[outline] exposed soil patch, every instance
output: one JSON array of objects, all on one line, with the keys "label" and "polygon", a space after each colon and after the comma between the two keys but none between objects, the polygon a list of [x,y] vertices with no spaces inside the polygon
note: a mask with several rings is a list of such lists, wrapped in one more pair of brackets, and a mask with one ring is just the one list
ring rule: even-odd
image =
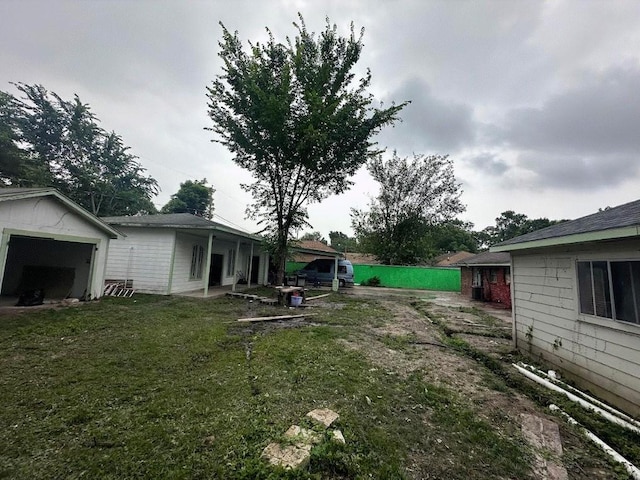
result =
[{"label": "exposed soil patch", "polygon": [[[568,464],[569,478],[611,479],[611,472],[603,464],[602,460],[594,460],[588,465],[570,460],[581,450],[584,456],[585,441],[564,424],[556,419],[525,395],[508,387],[498,376],[476,361],[447,346],[447,337],[463,340],[472,348],[500,360],[512,351],[510,336],[511,326],[504,311],[499,319],[462,302],[451,301],[452,295],[443,295],[444,305],[438,304],[438,297],[417,299],[406,295],[396,296],[380,291],[377,299],[391,316],[384,326],[369,329],[366,335],[343,342],[345,348],[361,350],[375,364],[389,372],[401,375],[420,374],[427,382],[451,388],[467,399],[478,417],[487,421],[502,434],[521,439],[522,414],[534,413],[559,424]],[[461,458],[447,457],[448,447],[439,449],[438,439],[434,437],[434,451],[412,451],[407,469],[413,478],[434,478],[434,464],[442,465],[442,474],[446,475],[446,463],[459,462]],[[424,417],[427,436],[430,423],[428,412]],[[425,306],[418,311],[416,304]]]}]

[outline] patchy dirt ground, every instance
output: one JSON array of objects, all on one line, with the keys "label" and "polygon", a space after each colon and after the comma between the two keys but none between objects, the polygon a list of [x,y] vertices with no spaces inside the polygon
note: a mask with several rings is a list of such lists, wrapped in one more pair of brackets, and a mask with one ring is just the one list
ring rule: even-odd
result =
[{"label": "patchy dirt ground", "polygon": [[[579,457],[585,454],[585,441],[569,428],[523,394],[510,388],[488,369],[475,360],[444,344],[443,336],[461,339],[474,348],[508,364],[512,352],[510,311],[478,308],[478,303],[463,298],[458,294],[412,291],[390,291],[386,289],[355,289],[348,291],[349,295],[372,296],[388,311],[391,318],[383,326],[370,328],[360,336],[343,342],[346,348],[361,350],[379,368],[403,376],[419,373],[427,382],[453,389],[473,404],[477,415],[487,420],[505,435],[520,436],[523,414],[533,414],[558,424],[564,449],[564,460],[554,459],[568,467],[568,476],[555,476],[552,471],[537,470],[531,478],[613,479],[611,469],[601,460],[582,462]],[[407,470],[414,473],[414,478],[424,478],[423,473],[433,469],[421,467],[436,462],[457,461],[461,459],[443,459],[439,451],[437,459],[432,452],[415,451]],[[538,458],[549,458],[549,451],[538,451]],[[424,421],[429,424],[428,415]]]}]

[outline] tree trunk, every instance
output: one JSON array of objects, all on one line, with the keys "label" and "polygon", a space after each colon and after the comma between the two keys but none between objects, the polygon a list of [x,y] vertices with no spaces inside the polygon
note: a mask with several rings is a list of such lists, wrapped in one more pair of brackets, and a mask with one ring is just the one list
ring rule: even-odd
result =
[{"label": "tree trunk", "polygon": [[277,240],[277,246],[275,254],[276,265],[277,269],[276,282],[277,285],[283,285],[286,271],[286,263],[288,250],[287,241],[287,236],[286,232],[280,232],[279,237]]}]

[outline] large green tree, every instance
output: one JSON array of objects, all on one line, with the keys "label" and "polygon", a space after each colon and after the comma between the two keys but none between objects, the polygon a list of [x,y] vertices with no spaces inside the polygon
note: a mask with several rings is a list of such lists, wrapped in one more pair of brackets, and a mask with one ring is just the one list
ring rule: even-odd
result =
[{"label": "large green tree", "polygon": [[496,225],[487,227],[477,234],[477,236],[482,245],[487,247],[507,240],[522,235],[566,221],[567,220],[550,220],[546,218],[529,219],[525,214],[519,214],[512,210],[503,211],[496,219]]},{"label": "large green tree", "polygon": [[338,231],[329,231],[330,242],[330,246],[336,250],[340,252],[359,252],[358,242],[356,238],[350,237],[346,234],[342,232]]},{"label": "large green tree", "polygon": [[[97,117],[91,112],[89,105],[83,103],[77,95],[71,100],[65,100],[53,92],[48,92],[42,85],[13,84],[23,95],[20,99],[3,91],[0,96],[0,164],[3,168],[2,177],[6,185],[32,187],[53,186],[82,206],[96,215],[122,215],[156,211],[150,199],[158,192],[157,182],[152,178],[144,175],[144,170],[124,144],[122,138],[114,132],[108,132],[99,126]],[[4,165],[10,165],[12,169],[7,172]]]},{"label": "large green tree", "polygon": [[394,152],[392,157],[385,161],[380,154],[368,162],[368,169],[372,176],[380,185],[379,195],[370,202],[368,211],[352,209],[352,225],[363,252],[374,254],[383,264],[416,264],[426,262],[435,253],[432,241],[429,235],[434,227],[454,219],[456,215],[464,211],[464,207],[460,201],[461,189],[455,179],[452,160],[447,156],[437,155],[415,155],[411,158],[399,156]]},{"label": "large green tree", "polygon": [[189,213],[209,219],[212,218],[214,209],[213,196],[215,189],[207,185],[206,177],[205,179],[193,181],[189,180],[181,184],[178,192],[172,195],[169,201],[161,210],[162,213]]},{"label": "large green tree", "polygon": [[321,232],[317,231],[313,231],[311,232],[307,232],[302,235],[299,239],[301,241],[317,241],[327,245],[327,240],[322,236]]},{"label": "large green tree", "polygon": [[282,282],[289,244],[295,231],[309,225],[306,205],[346,191],[352,184],[350,178],[367,159],[379,153],[371,139],[383,126],[393,123],[404,104],[381,108],[375,106],[374,98],[367,90],[371,82],[370,71],[359,77],[353,72],[363,48],[362,31],[357,36],[352,23],[350,37],[340,36],[335,25],[329,23],[319,36],[309,32],[300,16],[295,39],[279,43],[270,32],[266,43],[255,43],[244,49],[237,33],[231,33],[221,24],[223,31],[219,55],[223,62],[223,71],[208,89],[209,111],[217,141],[233,152],[235,163],[253,173],[254,182],[241,187],[252,194],[254,202],[247,209],[248,216],[261,222],[265,236],[269,239],[277,268],[277,281]]}]

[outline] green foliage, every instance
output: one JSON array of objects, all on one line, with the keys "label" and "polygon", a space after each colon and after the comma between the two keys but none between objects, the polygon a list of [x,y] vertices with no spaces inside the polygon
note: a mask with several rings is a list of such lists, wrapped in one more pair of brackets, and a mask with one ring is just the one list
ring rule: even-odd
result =
[{"label": "green foliage", "polygon": [[375,276],[361,282],[361,285],[366,286],[371,286],[376,287],[381,285],[381,281],[379,277]]},{"label": "green foliage", "polygon": [[433,256],[449,252],[466,251],[476,253],[478,249],[478,244],[477,239],[472,230],[473,224],[463,222],[456,219],[433,226],[429,230],[428,235],[432,250],[436,253]]},{"label": "green foliage", "polygon": [[518,236],[522,235],[566,221],[567,220],[550,220],[546,218],[530,219],[525,214],[519,214],[509,209],[508,211],[502,212],[500,216],[496,218],[496,225],[487,227],[477,234],[478,242],[484,246],[488,246],[496,244]]},{"label": "green foliage", "polygon": [[336,231],[332,231],[329,233],[330,241],[330,246],[337,251],[342,252],[360,252],[359,247],[356,238],[350,237],[342,232]]},{"label": "green foliage", "polygon": [[161,210],[162,213],[189,213],[211,219],[214,211],[213,194],[216,191],[211,187],[207,186],[207,178],[194,181],[188,180],[180,185],[178,192],[172,195],[170,200]]},{"label": "green foliage", "polygon": [[362,251],[373,254],[384,264],[394,265],[403,264],[410,265],[423,263],[436,254],[437,250],[430,235],[438,225],[452,221],[457,214],[463,212],[465,208],[460,201],[461,189],[454,176],[453,163],[447,156],[435,155],[428,156],[416,155],[411,159],[399,157],[394,151],[393,157],[384,162],[382,156],[377,156],[368,163],[368,169],[375,180],[380,183],[380,194],[370,202],[369,211],[352,210],[352,224]]},{"label": "green foliage", "polygon": [[235,163],[251,172],[256,181],[242,187],[253,195],[254,203],[246,209],[249,217],[261,220],[266,238],[273,244],[274,259],[278,269],[278,283],[282,280],[290,240],[293,232],[307,225],[306,205],[346,191],[352,184],[349,179],[367,159],[376,154],[371,139],[383,126],[393,123],[404,104],[383,109],[375,108],[373,96],[366,91],[372,79],[369,71],[358,79],[353,71],[363,50],[362,33],[357,37],[352,24],[350,37],[340,37],[336,26],[329,23],[319,36],[308,32],[301,15],[296,37],[283,43],[278,43],[270,32],[266,43],[250,44],[248,51],[244,50],[237,33],[232,34],[224,26],[219,55],[224,63],[223,71],[208,88],[209,112],[213,125],[210,129],[217,135],[216,141],[227,147],[233,153]]},{"label": "green foliage", "polygon": [[314,231],[310,232],[307,232],[302,235],[299,239],[301,241],[317,241],[327,245],[327,241],[322,235],[319,231]]},{"label": "green foliage", "polygon": [[7,185],[29,187],[54,187],[79,204],[96,215],[120,215],[155,212],[151,199],[157,192],[157,183],[153,178],[144,176],[144,170],[125,146],[121,137],[114,132],[108,132],[98,126],[98,120],[87,104],[82,103],[77,95],[70,101],[63,99],[53,92],[49,92],[42,86],[17,83],[16,87],[24,96],[21,100],[8,93],[0,92],[0,164],[2,168],[2,179]]}]

